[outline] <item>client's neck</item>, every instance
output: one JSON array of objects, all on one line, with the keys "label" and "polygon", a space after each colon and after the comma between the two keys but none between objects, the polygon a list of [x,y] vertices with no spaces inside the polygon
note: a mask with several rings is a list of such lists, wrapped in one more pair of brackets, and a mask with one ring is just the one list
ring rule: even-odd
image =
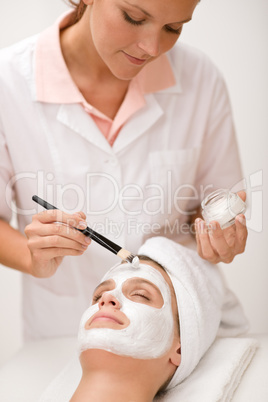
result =
[{"label": "client's neck", "polygon": [[91,401],[98,402],[129,402],[127,401],[136,402],[152,402],[153,397],[149,397],[141,386],[142,385],[132,381],[126,381],[125,379],[121,379],[113,373],[107,371],[106,373],[96,373],[93,375],[83,375],[79,385],[74,394],[70,402],[87,402]]},{"label": "client's neck", "polygon": [[[112,360],[109,355],[104,361],[100,355],[109,353],[104,351],[98,351],[96,358],[93,351],[88,351],[90,356],[89,359],[94,363],[86,366],[82,364],[83,370],[83,374],[80,382],[70,402],[87,402],[91,401],[98,402],[108,402],[152,402],[156,391],[150,387],[150,382],[147,382],[144,371],[141,366],[143,364],[139,360],[112,355]],[[128,359],[127,364],[126,363],[125,359]]]}]

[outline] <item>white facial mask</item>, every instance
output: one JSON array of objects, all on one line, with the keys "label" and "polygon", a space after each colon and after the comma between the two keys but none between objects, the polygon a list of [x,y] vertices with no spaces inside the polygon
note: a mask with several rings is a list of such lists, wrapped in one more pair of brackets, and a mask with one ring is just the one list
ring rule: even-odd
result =
[{"label": "white facial mask", "polygon": [[[171,295],[169,286],[161,274],[161,273],[149,265],[139,264],[138,268],[129,263],[114,266],[109,270],[102,280],[114,279],[116,288],[108,292],[114,296],[120,302],[120,311],[124,313],[131,323],[123,329],[99,328],[85,329],[86,322],[96,313],[100,310],[98,303],[94,304],[90,308],[86,310],[81,319],[78,337],[78,341],[79,353],[88,349],[100,349],[108,351],[118,355],[127,356],[140,359],[149,359],[161,357],[169,350],[173,342],[174,326],[174,322],[171,304]],[[122,291],[122,287],[127,279],[136,277],[145,279],[151,282],[159,288],[164,302],[162,308],[157,308],[140,303],[135,302],[127,298]]]}]

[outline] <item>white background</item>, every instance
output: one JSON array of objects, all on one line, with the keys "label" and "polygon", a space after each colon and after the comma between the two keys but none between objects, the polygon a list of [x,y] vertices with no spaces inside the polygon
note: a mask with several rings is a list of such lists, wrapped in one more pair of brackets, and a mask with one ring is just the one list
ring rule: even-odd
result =
[{"label": "white background", "polygon": [[[193,21],[185,26],[181,40],[201,49],[215,62],[224,74],[229,90],[234,116],[241,156],[251,209],[246,214],[249,227],[249,234],[246,252],[236,258],[232,264],[222,266],[230,286],[240,298],[251,324],[251,333],[259,333],[268,332],[268,260],[267,255],[268,235],[267,202],[268,190],[267,186],[268,132],[268,50],[268,30],[267,26],[268,6],[267,0],[202,0],[194,14]],[[0,48],[13,43],[30,35],[37,33],[52,23],[67,7],[62,0],[13,0],[9,2],[0,0]],[[20,280],[20,273],[0,266],[0,365],[9,359],[22,345],[20,307],[21,303]]]}]

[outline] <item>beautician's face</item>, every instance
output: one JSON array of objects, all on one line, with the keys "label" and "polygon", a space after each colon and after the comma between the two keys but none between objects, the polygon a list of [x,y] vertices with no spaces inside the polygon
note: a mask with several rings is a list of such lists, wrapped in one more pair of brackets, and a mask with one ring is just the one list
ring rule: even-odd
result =
[{"label": "beautician's face", "polygon": [[177,328],[173,321],[177,320],[176,311],[176,303],[174,294],[170,291],[171,283],[167,274],[153,263],[141,261],[139,267],[135,268],[129,264],[120,264],[116,266],[105,275],[104,280],[95,290],[92,305],[84,314],[81,321],[79,335],[79,343],[80,351],[88,349],[103,349],[119,355],[143,359],[158,358],[168,351],[172,344]]},{"label": "beautician's face", "polygon": [[190,20],[198,0],[192,0],[89,0],[88,3],[92,3],[88,10],[90,14],[90,26],[93,43],[100,57],[113,74],[118,78],[127,80],[132,78],[149,62],[153,60],[173,47],[181,32],[184,23]]}]

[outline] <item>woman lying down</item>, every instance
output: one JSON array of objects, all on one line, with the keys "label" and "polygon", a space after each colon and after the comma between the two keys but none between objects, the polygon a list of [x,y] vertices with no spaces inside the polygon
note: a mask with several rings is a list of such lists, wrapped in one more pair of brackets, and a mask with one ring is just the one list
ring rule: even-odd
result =
[{"label": "woman lying down", "polygon": [[246,329],[246,322],[240,315],[236,323],[232,312],[232,321],[228,322],[228,313],[224,305],[225,288],[220,274],[216,266],[204,261],[193,251],[187,249],[167,239],[158,237],[150,239],[139,249],[139,264],[124,263],[118,264],[110,269],[94,292],[92,304],[83,314],[80,324],[78,339],[82,378],[70,402],[96,401],[123,402],[152,402],[155,397],[183,381],[192,371],[214,340],[221,326],[230,330],[231,335],[237,334]]}]

